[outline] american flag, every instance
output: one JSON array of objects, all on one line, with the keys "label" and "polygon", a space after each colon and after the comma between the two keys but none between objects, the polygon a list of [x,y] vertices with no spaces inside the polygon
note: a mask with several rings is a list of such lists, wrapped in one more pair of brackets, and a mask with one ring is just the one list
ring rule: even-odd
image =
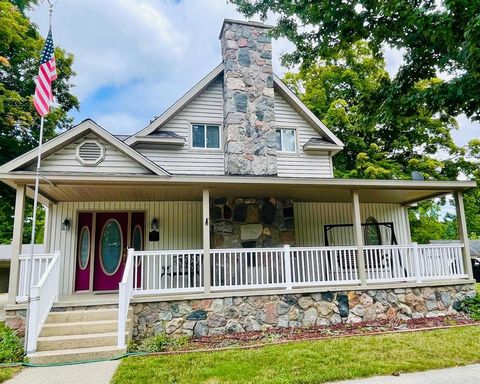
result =
[{"label": "american flag", "polygon": [[37,111],[41,117],[45,116],[49,111],[50,105],[53,100],[53,94],[51,86],[52,81],[57,78],[56,66],[54,52],[52,33],[50,29],[48,34],[42,54],[38,76],[36,80],[36,85],[33,102]]}]

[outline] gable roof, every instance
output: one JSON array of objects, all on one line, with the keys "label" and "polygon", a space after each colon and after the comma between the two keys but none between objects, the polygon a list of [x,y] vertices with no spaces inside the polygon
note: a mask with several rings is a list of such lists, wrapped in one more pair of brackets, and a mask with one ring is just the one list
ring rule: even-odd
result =
[{"label": "gable roof", "polygon": [[[71,129],[62,133],[51,140],[42,145],[42,150],[41,154],[42,158],[46,157],[52,154],[83,136],[91,132],[110,144],[117,150],[155,174],[161,176],[170,176],[170,173],[157,165],[127,145],[122,141],[104,129],[91,119],[86,119]],[[35,148],[30,151],[14,159],[0,167],[0,173],[8,173],[18,169],[27,167],[35,163],[38,155],[38,148]]]},{"label": "gable roof", "polygon": [[[223,74],[224,68],[223,62],[201,80],[170,107],[161,115],[155,119],[146,127],[125,140],[125,144],[132,145],[141,140],[141,138],[149,135],[164,124],[174,116],[193,100],[213,82],[219,75]],[[324,138],[329,141],[340,150],[343,148],[343,143],[315,116],[288,87],[278,76],[274,74],[274,85],[276,90],[295,111],[316,131]]]},{"label": "gable roof", "polygon": [[175,115],[179,111],[181,110],[211,84],[219,75],[223,73],[223,64],[220,64],[208,74],[178,100],[161,115],[153,120],[148,126],[133,135],[129,138],[125,140],[125,144],[131,145],[138,141],[140,137],[146,136],[152,133]]}]

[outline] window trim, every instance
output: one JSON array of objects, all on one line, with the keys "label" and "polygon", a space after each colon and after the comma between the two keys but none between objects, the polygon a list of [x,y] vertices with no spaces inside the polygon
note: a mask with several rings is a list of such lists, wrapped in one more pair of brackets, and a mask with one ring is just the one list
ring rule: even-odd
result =
[{"label": "window trim", "polygon": [[281,130],[282,146],[283,144],[283,131],[293,131],[295,136],[294,138],[295,144],[295,150],[293,151],[289,151],[276,148],[278,149],[276,150],[282,154],[288,154],[292,155],[300,153],[299,152],[298,143],[298,139],[297,128],[295,127],[276,127],[275,130],[275,136],[277,132],[277,131]]},{"label": "window trim", "polygon": [[[189,122],[189,149],[196,151],[204,151],[219,152],[223,150],[223,142],[222,138],[223,129],[222,124],[217,121],[202,120],[201,122],[197,121],[193,121]],[[218,126],[219,130],[219,148],[199,147],[193,147],[193,125],[205,125],[205,146],[207,141],[206,135],[207,129],[206,131],[206,126]]]}]

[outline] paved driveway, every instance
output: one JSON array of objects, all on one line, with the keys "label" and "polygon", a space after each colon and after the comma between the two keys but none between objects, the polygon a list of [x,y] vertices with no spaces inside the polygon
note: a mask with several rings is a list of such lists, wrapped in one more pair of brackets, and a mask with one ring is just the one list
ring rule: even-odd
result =
[{"label": "paved driveway", "polygon": [[476,384],[480,383],[480,364],[478,365],[472,365],[468,366],[428,371],[415,373],[403,374],[397,377],[393,376],[382,376],[363,379],[352,380],[330,383],[331,384]]},{"label": "paved driveway", "polygon": [[93,363],[73,365],[50,367],[29,368],[25,369],[16,376],[5,383],[11,384],[86,384],[109,384],[111,379],[121,361],[116,361],[109,361]]}]

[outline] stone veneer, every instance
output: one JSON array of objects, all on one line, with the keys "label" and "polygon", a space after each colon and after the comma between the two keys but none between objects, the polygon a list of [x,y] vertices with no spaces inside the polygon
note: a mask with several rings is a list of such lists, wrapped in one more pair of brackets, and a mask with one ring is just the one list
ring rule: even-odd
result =
[{"label": "stone veneer", "polygon": [[[316,325],[325,326],[341,323],[352,323],[364,321],[387,320],[436,317],[456,314],[463,299],[475,295],[474,285],[460,285],[414,288],[374,289],[362,291],[347,291],[311,293],[292,293],[280,295],[242,296],[208,299],[197,299],[159,302],[131,303],[133,310],[133,338],[138,340],[154,334],[165,333],[175,336],[185,335],[203,336],[239,332],[264,330],[274,327],[307,327]],[[26,309],[6,310],[6,325],[23,335]],[[66,311],[107,308],[116,308],[116,305],[94,305],[90,306],[53,308],[53,311]]]},{"label": "stone veneer", "polygon": [[364,321],[387,320],[433,317],[456,314],[461,300],[475,294],[473,285],[456,285],[456,286],[386,289],[295,294],[227,297],[225,298],[132,304],[134,316],[133,339],[139,339],[153,334],[164,333],[174,335],[201,336],[240,332],[265,330],[272,327],[307,327],[316,325],[325,326],[341,323],[352,323]]},{"label": "stone veneer", "polygon": [[274,103],[274,86],[272,64],[272,49],[271,38],[268,34],[268,27],[260,23],[225,20],[220,35],[224,68],[224,120],[223,135],[225,155],[225,173],[231,175],[277,175]]},{"label": "stone veneer", "polygon": [[294,208],[292,201],[288,199],[266,198],[216,198],[211,202],[212,238],[212,248],[247,248],[280,247],[286,244],[295,245],[295,237]]}]

